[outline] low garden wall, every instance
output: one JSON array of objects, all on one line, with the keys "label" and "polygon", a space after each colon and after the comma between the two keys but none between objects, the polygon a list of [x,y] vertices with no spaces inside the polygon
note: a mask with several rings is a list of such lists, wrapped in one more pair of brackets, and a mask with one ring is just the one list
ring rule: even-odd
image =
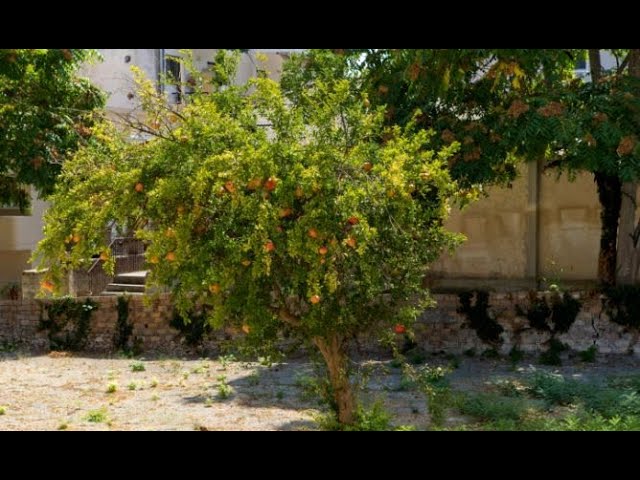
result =
[{"label": "low garden wall", "polygon": [[[558,329],[541,301],[548,302],[548,306],[553,306],[553,296],[549,293],[537,295],[538,303],[533,306],[531,294],[527,292],[511,293],[492,293],[483,298],[468,293],[467,309],[463,308],[459,294],[434,294],[438,307],[426,311],[415,326],[416,343],[428,352],[442,352],[456,354],[472,351],[494,350],[505,355],[515,347],[524,352],[541,352],[547,350],[552,336],[574,350],[585,350],[596,344],[600,353],[640,353],[637,330],[612,322],[604,310],[600,294],[571,293],[572,302],[567,308],[552,312],[559,324],[567,310],[579,305],[575,320],[566,332],[552,331]],[[123,340],[141,351],[155,351],[177,353],[190,350],[185,334],[170,325],[174,312],[169,295],[163,295],[147,302],[142,297],[131,297],[127,305],[119,307],[117,297],[95,297],[76,300],[95,302],[96,306],[87,317],[87,333],[81,343],[82,351],[111,352],[119,350]],[[10,344],[38,350],[47,350],[52,347],[51,330],[40,328],[42,321],[47,321],[49,313],[45,307],[51,304],[51,300],[18,300],[14,301],[0,301],[0,346]],[[218,332],[207,336],[205,345],[214,348],[220,341],[230,337],[233,332]],[[548,329],[541,320],[546,313]]]}]

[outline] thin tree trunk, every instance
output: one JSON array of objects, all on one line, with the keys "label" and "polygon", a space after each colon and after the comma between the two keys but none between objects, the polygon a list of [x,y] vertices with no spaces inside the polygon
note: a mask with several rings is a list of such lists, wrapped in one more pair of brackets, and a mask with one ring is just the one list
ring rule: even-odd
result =
[{"label": "thin tree trunk", "polygon": [[314,337],[313,341],[320,351],[326,363],[328,369],[330,382],[333,389],[333,393],[338,415],[339,422],[343,424],[353,424],[355,420],[355,399],[352,387],[348,375],[348,358],[345,351],[345,347],[343,339],[337,335],[333,335],[327,338]]},{"label": "thin tree trunk", "polygon": [[636,226],[635,222],[636,210],[636,195],[638,184],[635,182],[624,182],[622,185],[622,192],[619,231],[617,253],[617,269],[616,284],[621,285],[630,285],[636,283],[637,279],[639,255],[635,233]]},{"label": "thin tree trunk", "polygon": [[[638,249],[638,233],[640,229],[636,227],[636,197],[638,182],[624,182],[622,186],[622,201],[621,206],[617,258],[617,283],[623,285],[627,285],[636,284],[638,277],[638,267],[640,263],[640,252]],[[629,75],[633,77],[640,78],[640,49],[633,49],[629,52],[628,61]]]},{"label": "thin tree trunk", "polygon": [[599,199],[601,206],[601,233],[600,248],[598,262],[598,279],[600,283],[606,286],[611,286],[615,285],[616,277],[616,268],[617,248],[618,226],[621,204],[621,182],[617,176],[610,176],[597,171],[594,175],[597,186]]}]

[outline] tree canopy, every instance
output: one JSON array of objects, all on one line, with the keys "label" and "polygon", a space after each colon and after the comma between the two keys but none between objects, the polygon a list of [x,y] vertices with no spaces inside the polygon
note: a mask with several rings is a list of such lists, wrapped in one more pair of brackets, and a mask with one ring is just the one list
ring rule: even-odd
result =
[{"label": "tree canopy", "polygon": [[[284,86],[294,94],[310,82],[346,71],[358,79],[356,90],[367,97],[373,106],[385,105],[385,120],[390,124],[404,124],[420,110],[419,124],[436,131],[435,142],[439,146],[458,141],[461,145],[460,151],[449,160],[450,175],[478,194],[487,183],[508,183],[515,177],[517,163],[523,159],[543,162],[543,168],[557,168],[570,173],[585,171],[594,174],[602,207],[602,234],[598,276],[603,283],[615,282],[617,237],[621,200],[621,184],[640,177],[640,148],[638,142],[640,102],[638,73],[634,74],[639,58],[636,50],[606,50],[615,60],[614,69],[602,69],[601,50],[525,49],[452,49],[406,50],[371,49],[359,50],[310,51],[297,59],[285,76]],[[590,78],[582,79],[576,76],[575,67],[587,58],[590,64]]]},{"label": "tree canopy", "polygon": [[33,186],[42,197],[51,193],[64,159],[89,137],[93,111],[104,105],[104,95],[86,79],[79,78],[76,74],[78,67],[93,56],[94,52],[78,49],[0,49],[0,205],[16,205],[23,211],[29,206],[31,197],[28,186]]},{"label": "tree canopy", "polygon": [[[262,78],[251,81],[249,86],[213,85],[211,94],[205,94],[197,85],[187,104],[171,112],[150,82],[141,81],[140,96],[147,115],[145,131],[156,131],[156,138],[143,144],[128,143],[122,133],[106,124],[94,128],[96,142],[82,147],[64,166],[46,218],[45,237],[37,250],[53,279],[58,279],[69,269],[84,267],[95,252],[108,253],[102,229],[111,221],[127,226],[149,245],[145,253],[150,270],[150,283],[170,286],[177,307],[185,316],[195,309],[205,312],[215,326],[232,324],[263,345],[282,329],[310,341],[325,358],[340,422],[354,422],[354,398],[348,377],[349,363],[346,354],[351,337],[359,333],[407,329],[430,300],[421,282],[430,262],[461,239],[442,227],[458,185],[449,176],[447,163],[458,147],[456,143],[440,149],[430,148],[432,134],[410,121],[403,126],[384,127],[384,109],[370,106],[362,95],[353,95],[352,78],[338,75],[299,91],[297,97],[286,97],[276,82]],[[234,56],[220,52],[214,69],[232,68]],[[213,79],[234,78],[230,72]]]}]

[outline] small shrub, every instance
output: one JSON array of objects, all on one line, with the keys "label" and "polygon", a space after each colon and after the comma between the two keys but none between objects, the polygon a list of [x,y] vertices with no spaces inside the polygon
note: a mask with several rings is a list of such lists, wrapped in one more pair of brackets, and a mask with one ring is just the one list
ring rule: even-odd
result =
[{"label": "small shrub", "polygon": [[549,346],[548,350],[542,353],[539,358],[540,363],[544,365],[555,366],[560,366],[562,363],[560,354],[568,349],[567,345],[552,337],[549,342]]},{"label": "small shrub", "polygon": [[404,355],[407,361],[414,365],[418,365],[423,364],[427,360],[427,356],[425,351],[421,347],[415,346],[409,350],[404,353]]},{"label": "small shrub", "polygon": [[217,398],[223,400],[228,398],[232,395],[233,391],[232,387],[227,384],[225,375],[220,375],[217,379],[218,383],[217,388]]},{"label": "small shrub", "polygon": [[102,409],[98,410],[93,410],[88,412],[85,418],[88,422],[95,423],[105,423],[108,419],[107,413],[105,409]]},{"label": "small shrub", "polygon": [[134,372],[143,372],[147,369],[146,368],[143,362],[139,361],[135,362],[134,362],[129,365],[131,371]]},{"label": "small shrub", "polygon": [[218,361],[220,362],[220,369],[224,371],[228,368],[229,364],[236,361],[236,357],[232,354],[227,354],[229,355],[222,355],[218,357]]},{"label": "small shrub", "polygon": [[49,346],[51,350],[64,350],[77,351],[81,350],[86,346],[90,329],[90,321],[93,311],[98,308],[97,304],[90,299],[80,302],[71,297],[61,298],[42,305],[39,326],[39,330],[48,330]]},{"label": "small shrub", "polygon": [[260,377],[258,373],[254,372],[252,373],[246,377],[247,381],[247,384],[252,387],[259,385],[260,381]]},{"label": "small shrub", "polygon": [[129,315],[129,297],[122,295],[117,297],[117,316],[116,331],[113,338],[113,344],[116,350],[120,350],[124,352],[130,352],[131,350],[129,343],[130,337],[133,331],[133,324],[128,321]]},{"label": "small shrub", "polygon": [[159,383],[157,379],[155,378],[151,379],[150,388],[155,388],[157,387]]},{"label": "small shrub", "polygon": [[604,310],[608,317],[615,323],[635,329],[640,329],[640,286],[626,285],[622,285],[608,288],[604,292],[606,297],[603,303]]},{"label": "small shrub", "polygon": [[497,420],[517,421],[521,419],[525,413],[528,407],[527,402],[522,398],[504,397],[499,395],[488,393],[479,393],[465,395],[460,403],[460,409],[462,413],[472,416],[485,421],[499,421]]},{"label": "small shrub", "polygon": [[496,348],[489,348],[491,349],[487,349],[482,352],[481,357],[487,359],[498,359],[500,358],[500,354]]},{"label": "small shrub", "polygon": [[111,394],[116,392],[117,390],[117,383],[113,382],[111,383],[109,383],[105,392]]},{"label": "small shrub", "polygon": [[321,430],[338,431],[385,431],[392,430],[391,421],[391,416],[384,408],[382,402],[377,401],[368,408],[359,405],[356,411],[354,424],[350,425],[346,425],[339,423],[334,412],[318,415],[315,420]]},{"label": "small shrub", "polygon": [[129,391],[135,391],[137,388],[137,384],[134,382],[130,382],[127,387]]},{"label": "small shrub", "polygon": [[596,361],[596,357],[598,352],[598,349],[596,345],[593,345],[583,351],[579,352],[579,357],[581,361],[588,363],[592,363]]},{"label": "small shrub", "polygon": [[512,364],[516,364],[520,362],[524,359],[524,353],[523,351],[519,349],[517,345],[514,345],[510,350],[508,355],[509,359]]},{"label": "small shrub", "polygon": [[67,422],[63,422],[58,425],[57,430],[62,431],[67,430],[69,426]]},{"label": "small shrub", "polygon": [[0,415],[5,415],[6,413],[6,407],[2,406],[0,406]]},{"label": "small shrub", "polygon": [[182,333],[188,346],[196,346],[202,343],[204,336],[212,330],[208,320],[208,316],[206,311],[204,311],[199,313],[191,312],[184,317],[176,312],[173,317],[169,325]]}]

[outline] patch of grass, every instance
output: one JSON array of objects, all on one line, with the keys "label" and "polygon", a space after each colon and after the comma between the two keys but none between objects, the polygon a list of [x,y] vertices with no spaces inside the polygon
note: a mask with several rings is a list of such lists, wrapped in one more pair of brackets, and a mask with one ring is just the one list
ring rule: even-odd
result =
[{"label": "patch of grass", "polygon": [[282,390],[278,390],[276,393],[276,399],[280,401],[284,399],[285,395],[283,391]]},{"label": "patch of grass", "polygon": [[118,387],[117,388],[117,383],[113,382],[109,383],[106,389],[106,393],[111,394],[116,392]]},{"label": "patch of grass", "polygon": [[334,412],[323,414],[316,416],[315,420],[321,430],[338,431],[384,431],[393,430],[390,413],[385,410],[381,401],[376,401],[369,407],[358,406],[356,411],[354,424],[350,425],[346,425],[339,423]]},{"label": "patch of grass", "polygon": [[137,384],[134,382],[130,382],[127,387],[129,391],[135,391],[137,388]]},{"label": "patch of grass", "polygon": [[218,361],[220,362],[220,369],[224,371],[228,368],[229,364],[236,361],[236,357],[232,354],[227,354],[229,355],[222,355],[218,357]]},{"label": "patch of grass", "polygon": [[197,367],[193,368],[191,371],[191,373],[196,374],[203,374],[208,371],[209,367],[209,365],[205,363],[203,363]]},{"label": "patch of grass", "polygon": [[4,406],[0,406],[0,415],[5,415],[6,413],[6,407]]},{"label": "patch of grass", "polygon": [[69,426],[67,422],[63,422],[58,425],[57,430],[62,431],[67,430]]},{"label": "patch of grass", "polygon": [[413,425],[400,425],[395,428],[394,431],[416,431],[416,427]]},{"label": "patch of grass", "polygon": [[506,397],[492,393],[465,394],[459,401],[460,411],[464,414],[472,416],[480,420],[494,422],[516,422],[522,419],[531,407],[530,402],[522,398]]},{"label": "patch of grass", "polygon": [[108,421],[107,411],[104,408],[99,410],[93,410],[88,412],[85,418],[88,422],[93,423],[104,423]]},{"label": "patch of grass", "polygon": [[142,361],[138,361],[131,363],[129,366],[132,372],[143,372],[147,369]]},{"label": "patch of grass", "polygon": [[499,380],[493,383],[493,385],[499,394],[506,397],[521,397],[525,395],[528,387],[517,380],[507,379],[509,380]]},{"label": "patch of grass", "polygon": [[155,402],[155,401],[159,401],[160,399],[159,395],[155,394],[151,397],[151,400]]},{"label": "patch of grass", "polygon": [[159,381],[155,378],[153,378],[150,383],[150,388],[155,388],[159,385]]},{"label": "patch of grass", "polygon": [[252,373],[246,377],[247,383],[249,386],[253,387],[259,385],[260,381],[260,377],[258,373],[254,372]]},{"label": "patch of grass", "polygon": [[233,391],[232,387],[227,384],[225,375],[221,375],[217,377],[218,384],[216,388],[217,388],[217,399],[224,400],[228,398],[232,395]]}]

